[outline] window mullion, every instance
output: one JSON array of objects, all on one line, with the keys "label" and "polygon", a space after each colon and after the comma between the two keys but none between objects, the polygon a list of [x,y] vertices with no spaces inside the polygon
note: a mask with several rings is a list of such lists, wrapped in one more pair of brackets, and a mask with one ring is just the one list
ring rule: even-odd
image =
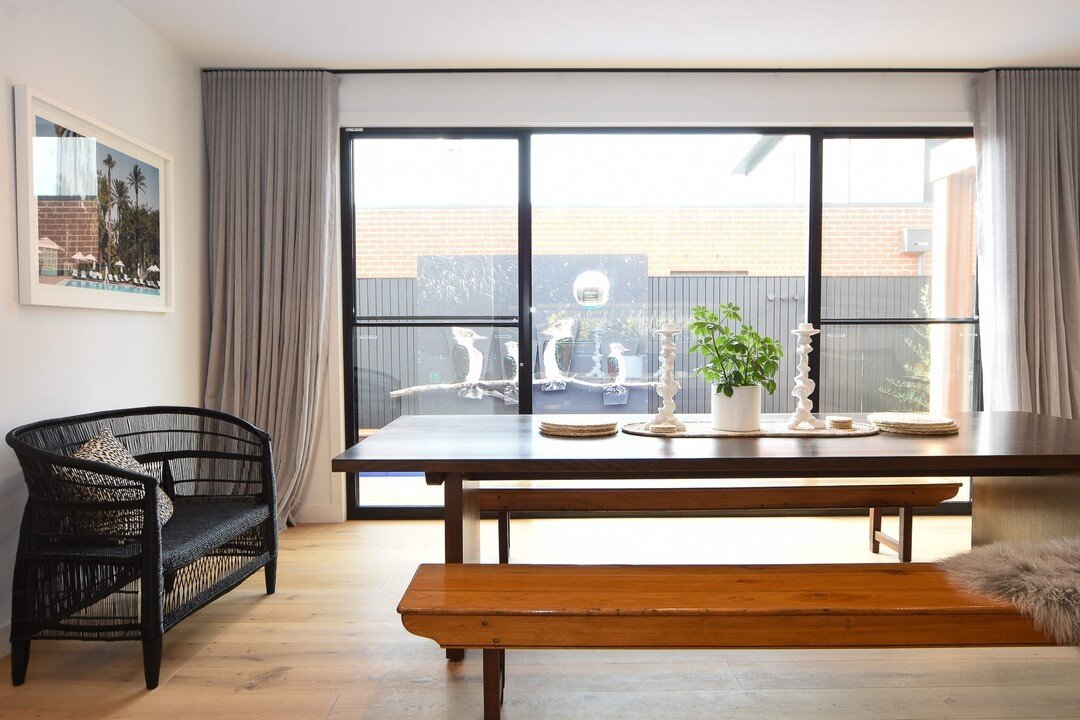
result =
[{"label": "window mullion", "polygon": [[[823,181],[823,160],[824,134],[820,131],[811,131],[810,138],[809,195],[808,202],[808,249],[806,283],[806,321],[821,329],[822,277]],[[820,406],[820,388],[822,348],[823,334],[819,334],[815,350],[809,356],[809,376],[816,386],[809,398],[816,408]]]}]

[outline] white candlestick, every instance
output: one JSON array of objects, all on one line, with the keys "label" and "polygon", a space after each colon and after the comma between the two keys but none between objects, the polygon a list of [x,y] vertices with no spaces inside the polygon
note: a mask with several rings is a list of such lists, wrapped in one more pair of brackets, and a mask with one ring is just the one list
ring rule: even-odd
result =
[{"label": "white candlestick", "polygon": [[[825,427],[826,423],[812,415],[813,403],[809,398],[817,385],[809,377],[809,366],[808,355],[812,351],[811,338],[820,332],[811,323],[803,322],[791,333],[798,337],[798,345],[797,350],[798,362],[797,366],[798,372],[791,395],[798,399],[797,406],[790,419],[787,426],[789,430],[810,429],[819,429]],[[810,428],[803,428],[804,424]]]},{"label": "white candlestick", "polygon": [[661,374],[656,393],[662,398],[659,412],[644,426],[648,431],[663,433],[674,433],[684,431],[686,426],[674,416],[676,407],[674,397],[681,387],[674,377],[674,369],[676,345],[673,337],[682,331],[671,321],[654,331],[660,336],[660,350],[659,357]]},{"label": "white candlestick", "polygon": [[598,328],[592,331],[594,344],[593,355],[592,353],[593,367],[586,376],[589,378],[603,378],[605,374],[602,364],[603,355],[601,351],[602,330]]}]

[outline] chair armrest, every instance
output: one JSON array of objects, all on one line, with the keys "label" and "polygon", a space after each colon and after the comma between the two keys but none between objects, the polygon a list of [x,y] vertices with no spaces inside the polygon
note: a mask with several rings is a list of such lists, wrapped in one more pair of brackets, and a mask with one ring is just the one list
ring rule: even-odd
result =
[{"label": "chair armrest", "polygon": [[[104,463],[64,456],[51,459],[48,483],[36,483],[34,487],[51,489],[48,495],[31,492],[28,503],[31,522],[42,549],[47,547],[52,551],[69,548],[113,547],[134,541],[156,541],[161,531],[158,513],[157,478]],[[82,482],[63,470],[80,470],[111,478],[117,484],[106,486]],[[115,493],[131,493],[131,498],[105,499],[92,497],[103,491]]]}]

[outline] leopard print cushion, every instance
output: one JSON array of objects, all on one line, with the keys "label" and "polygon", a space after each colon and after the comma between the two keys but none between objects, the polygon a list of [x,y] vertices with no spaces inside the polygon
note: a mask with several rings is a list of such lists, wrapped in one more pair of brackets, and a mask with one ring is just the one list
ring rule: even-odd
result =
[{"label": "leopard print cushion", "polygon": [[[144,496],[144,489],[131,487],[128,481],[99,473],[75,468],[65,468],[65,475],[77,484],[68,486],[75,497],[80,500],[102,502],[142,500]],[[76,458],[100,462],[133,472],[146,473],[146,468],[134,458],[108,428],[103,428],[97,435],[86,442],[73,454]],[[94,513],[95,517],[86,529],[103,534],[131,535],[141,532],[141,522],[131,528],[135,513],[130,513],[131,517],[122,517],[130,514],[125,512],[111,513]],[[158,485],[157,490],[159,520],[162,526],[173,516],[174,506],[168,495]]]}]

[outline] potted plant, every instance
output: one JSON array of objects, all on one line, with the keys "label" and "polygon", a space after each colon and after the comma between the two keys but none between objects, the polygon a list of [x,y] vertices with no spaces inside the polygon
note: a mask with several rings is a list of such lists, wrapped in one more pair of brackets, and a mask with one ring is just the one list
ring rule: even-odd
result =
[{"label": "potted plant", "polygon": [[712,408],[712,424],[715,429],[726,431],[754,431],[760,429],[761,388],[773,394],[778,386],[774,378],[778,370],[783,351],[779,341],[759,334],[750,324],[743,323],[741,309],[732,303],[720,305],[718,314],[703,306],[693,308],[693,319],[689,327],[696,341],[689,352],[700,352],[706,362],[693,370],[713,383]]}]

